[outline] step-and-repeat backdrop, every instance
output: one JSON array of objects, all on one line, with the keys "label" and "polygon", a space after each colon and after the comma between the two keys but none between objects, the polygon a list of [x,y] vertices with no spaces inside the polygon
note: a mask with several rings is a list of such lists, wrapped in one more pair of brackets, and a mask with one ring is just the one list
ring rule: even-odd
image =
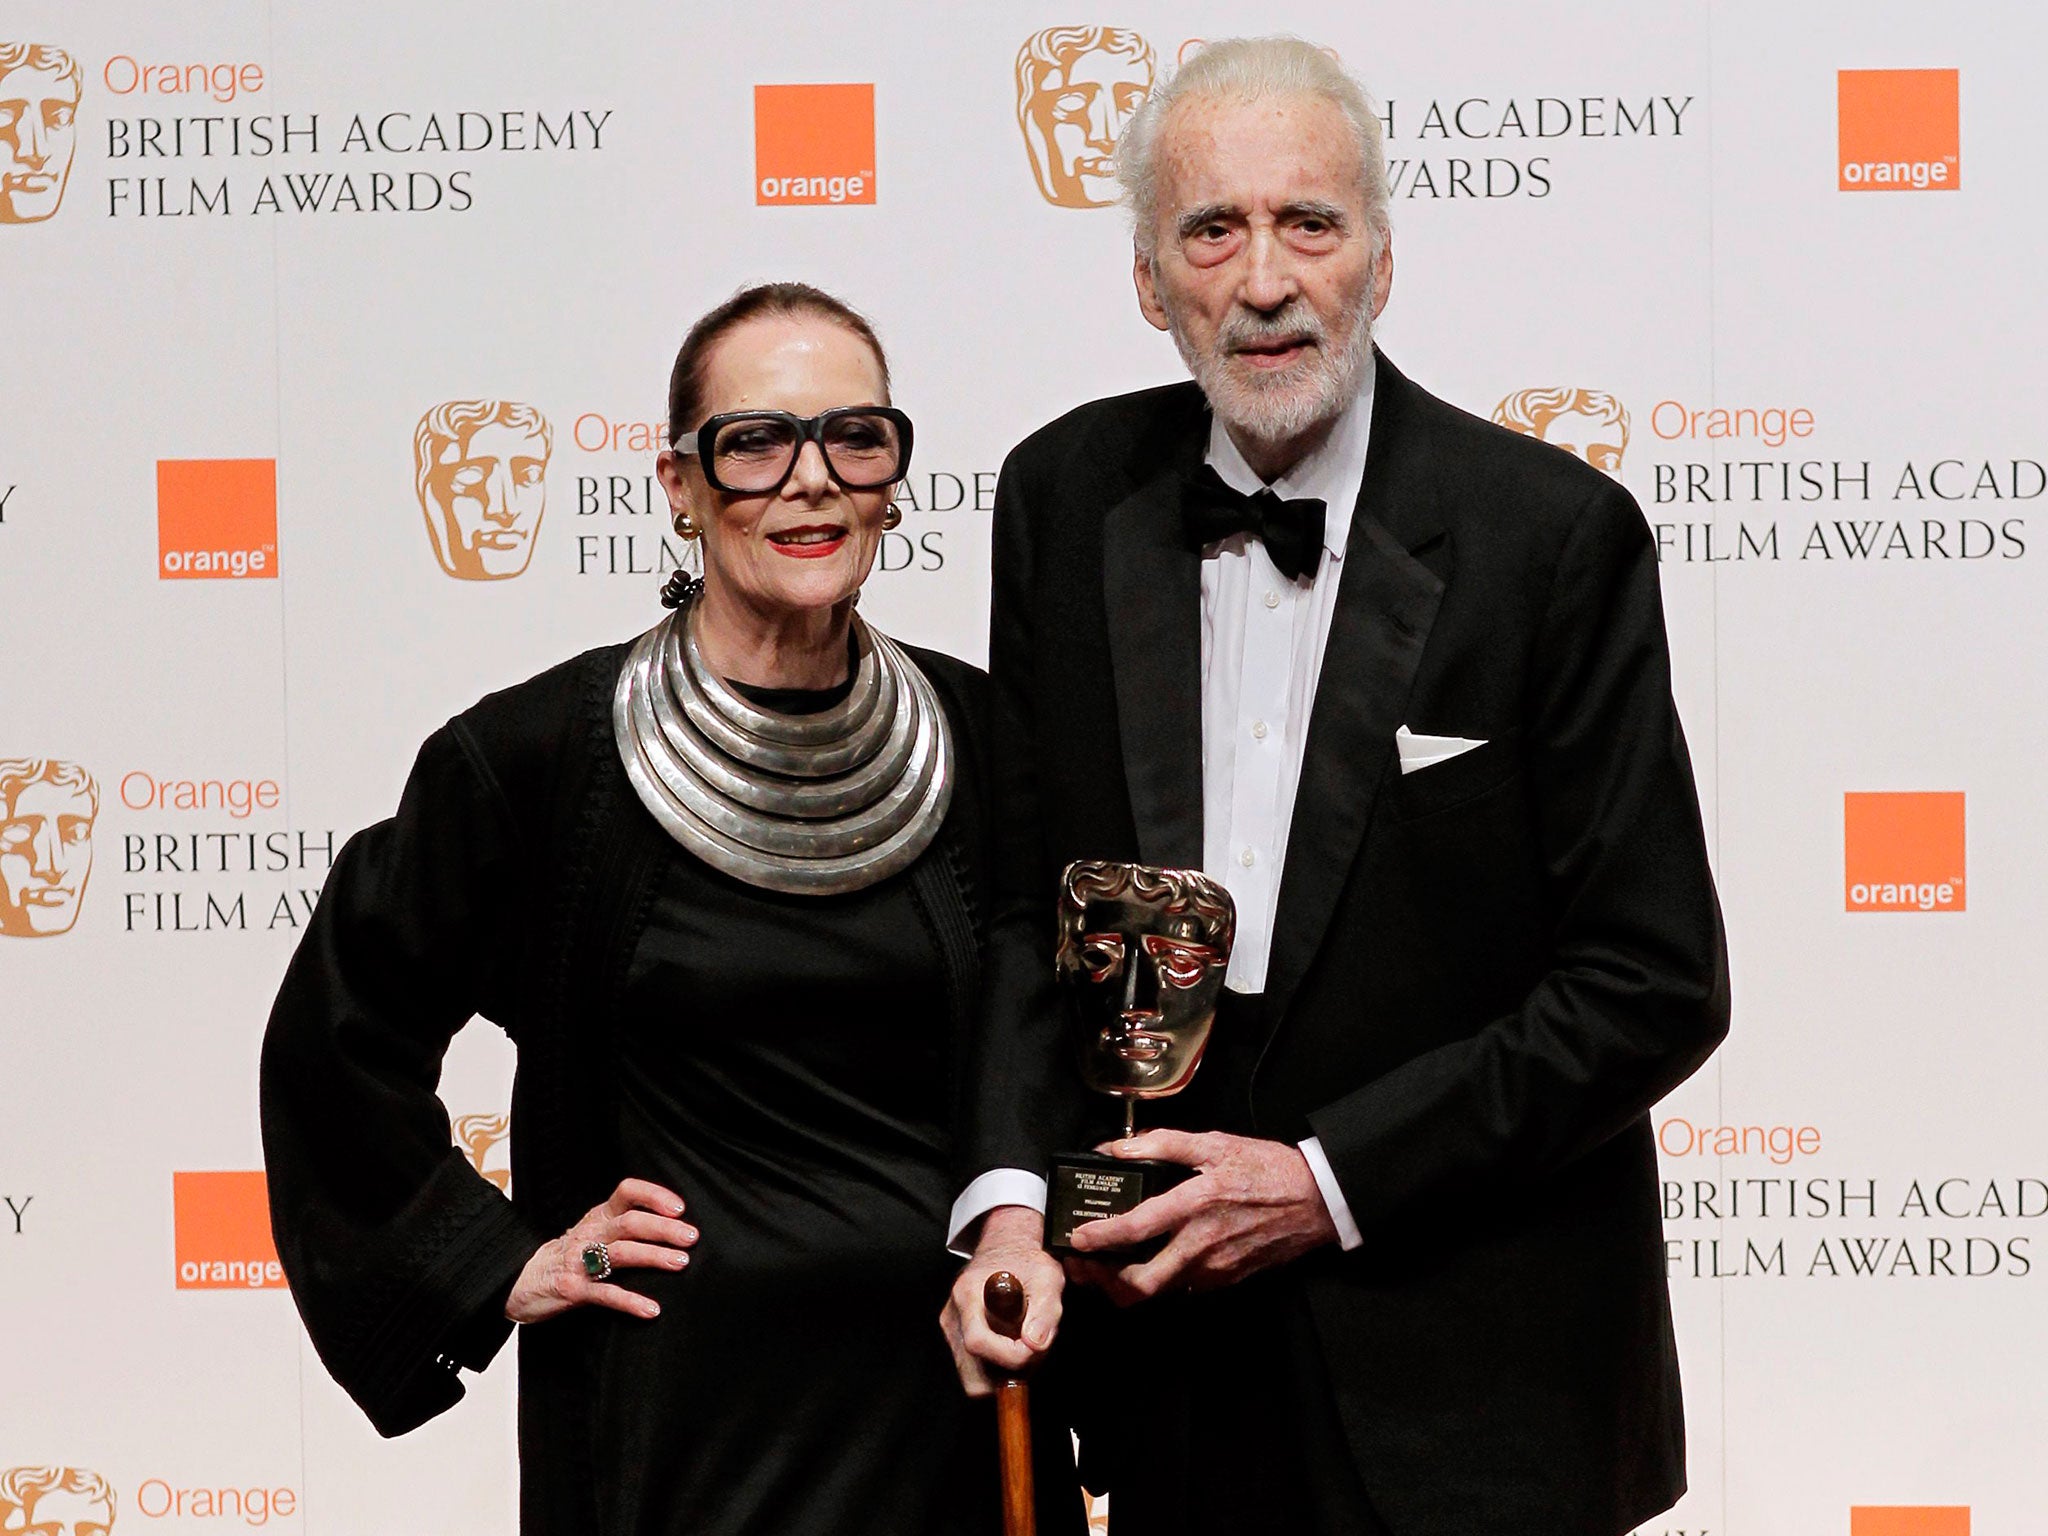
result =
[{"label": "step-and-repeat backdrop", "polygon": [[[1180,376],[1171,347],[1138,316],[1108,165],[1131,107],[1204,37],[1285,28],[1330,46],[1383,103],[1398,267],[1382,340],[1406,372],[1464,407],[1580,453],[1632,490],[1656,534],[1676,670],[1728,918],[1737,1005],[1730,1043],[1655,1115],[1689,1416],[1691,1494],[1650,1532],[1744,1536],[2013,1536],[2041,1529],[2048,1317],[2043,901],[2048,544],[2038,75],[2048,24],[2037,7],[1847,3],[1206,3],[698,6],[449,0],[425,6],[14,0],[0,16],[0,1390],[0,1529],[480,1536],[512,1527],[514,1368],[508,1352],[456,1411],[397,1443],[377,1440],[305,1345],[268,1241],[253,1100],[257,1043],[272,991],[342,839],[392,806],[418,740],[479,694],[655,620],[657,587],[680,558],[651,475],[667,367],[688,320],[748,280],[805,277],[864,307],[888,344],[920,454],[864,609],[892,632],[981,658],[995,471],[1020,435],[1079,401]],[[460,1037],[444,1080],[453,1138],[503,1180],[510,1048],[482,1023]]]}]

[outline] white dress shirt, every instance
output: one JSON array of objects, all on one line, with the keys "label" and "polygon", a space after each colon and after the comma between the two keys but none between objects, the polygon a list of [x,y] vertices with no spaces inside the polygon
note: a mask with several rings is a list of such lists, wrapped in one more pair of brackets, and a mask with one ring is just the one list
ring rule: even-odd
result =
[{"label": "white dress shirt", "polygon": [[[1260,539],[1240,534],[1205,548],[1200,581],[1203,823],[1203,868],[1234,897],[1238,926],[1225,986],[1248,995],[1264,991],[1295,795],[1323,654],[1336,603],[1348,533],[1365,472],[1375,375],[1369,365],[1364,387],[1318,448],[1269,486],[1280,499],[1318,498],[1325,502],[1324,552],[1314,572],[1297,581],[1279,574]],[[967,1228],[998,1204],[1046,1207],[1044,1177],[1021,1169],[993,1169],[976,1178],[955,1202],[949,1223],[949,1245],[958,1251]],[[1363,1240],[1316,1137],[1299,1144],[1347,1251]],[[1267,487],[1213,416],[1206,460],[1227,485],[1248,495]]]},{"label": "white dress shirt", "polygon": [[[1304,748],[1324,651],[1335,607],[1352,515],[1363,479],[1373,393],[1371,377],[1319,448],[1269,486],[1283,500],[1314,498],[1325,501],[1324,553],[1314,573],[1297,581],[1283,576],[1274,566],[1262,541],[1243,533],[1206,548],[1201,570],[1201,691],[1203,715],[1203,869],[1232,893],[1238,925],[1225,985],[1252,995],[1265,989],[1280,882]],[[1228,486],[1249,496],[1265,487],[1218,421],[1212,421],[1207,461]]]}]

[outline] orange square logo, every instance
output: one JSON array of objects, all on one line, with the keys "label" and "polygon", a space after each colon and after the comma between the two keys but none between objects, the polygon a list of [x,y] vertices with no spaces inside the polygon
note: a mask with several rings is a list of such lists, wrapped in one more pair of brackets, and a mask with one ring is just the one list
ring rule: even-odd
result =
[{"label": "orange square logo", "polygon": [[875,204],[874,86],[869,84],[761,85],[755,86],[756,204],[780,206],[851,204]]},{"label": "orange square logo", "polygon": [[159,576],[163,579],[224,579],[275,578],[278,573],[277,516],[275,460],[269,459],[167,461],[158,462]]},{"label": "orange square logo", "polygon": [[1852,1508],[1850,1514],[1850,1536],[1970,1536],[1970,1509],[1966,1506],[1921,1507],[1864,1506]]},{"label": "orange square logo", "polygon": [[272,1237],[264,1172],[260,1171],[178,1172],[173,1173],[176,1286],[180,1289],[284,1288],[285,1280]]},{"label": "orange square logo", "polygon": [[1838,70],[1838,189],[1845,191],[1950,191],[1960,189],[1959,71],[1952,69],[1920,70]]},{"label": "orange square logo", "polygon": [[1961,792],[1850,793],[1844,797],[1846,911],[1855,912],[1961,912],[1966,910],[1965,865],[1965,795]]}]

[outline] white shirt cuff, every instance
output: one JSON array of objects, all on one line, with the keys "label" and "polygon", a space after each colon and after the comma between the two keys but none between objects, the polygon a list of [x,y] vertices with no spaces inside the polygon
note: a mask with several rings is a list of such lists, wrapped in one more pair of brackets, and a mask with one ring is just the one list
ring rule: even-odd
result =
[{"label": "white shirt cuff", "polygon": [[1354,1219],[1326,1155],[1322,1149],[1318,1138],[1312,1136],[1299,1143],[1298,1147],[1307,1162],[1335,1226],[1342,1250],[1350,1251],[1362,1245],[1362,1235]]},{"label": "white shirt cuff", "polygon": [[962,1258],[971,1257],[971,1249],[963,1244],[963,1237],[989,1210],[1006,1205],[1022,1206],[1043,1212],[1047,1203],[1047,1184],[1043,1176],[1018,1168],[996,1168],[983,1173],[973,1180],[953,1204],[949,1218],[947,1245],[950,1251]]}]

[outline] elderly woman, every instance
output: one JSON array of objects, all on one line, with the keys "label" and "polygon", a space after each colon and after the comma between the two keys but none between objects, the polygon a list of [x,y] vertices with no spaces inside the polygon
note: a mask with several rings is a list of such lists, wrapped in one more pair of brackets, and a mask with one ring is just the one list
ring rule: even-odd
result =
[{"label": "elderly woman", "polygon": [[[911,422],[891,405],[883,351],[862,317],[815,288],[782,283],[746,290],[697,322],[675,362],[661,474],[681,536],[702,541],[703,581],[671,581],[672,614],[630,646],[600,649],[482,701],[427,739],[396,814],[345,847],[275,1005],[263,1058],[263,1127],[280,1255],[321,1358],[384,1434],[400,1433],[445,1410],[518,1325],[523,1530],[530,1533],[989,1532],[999,1521],[992,1419],[961,1396],[933,1319],[945,1295],[950,1111],[978,983],[977,887],[990,815],[981,793],[980,674],[956,660],[892,642],[854,613],[912,452]],[[510,1200],[454,1150],[435,1084],[450,1036],[476,1013],[502,1026],[517,1045]],[[1042,1529],[1080,1529],[1080,1506],[1064,1434],[1040,1433]]]}]

